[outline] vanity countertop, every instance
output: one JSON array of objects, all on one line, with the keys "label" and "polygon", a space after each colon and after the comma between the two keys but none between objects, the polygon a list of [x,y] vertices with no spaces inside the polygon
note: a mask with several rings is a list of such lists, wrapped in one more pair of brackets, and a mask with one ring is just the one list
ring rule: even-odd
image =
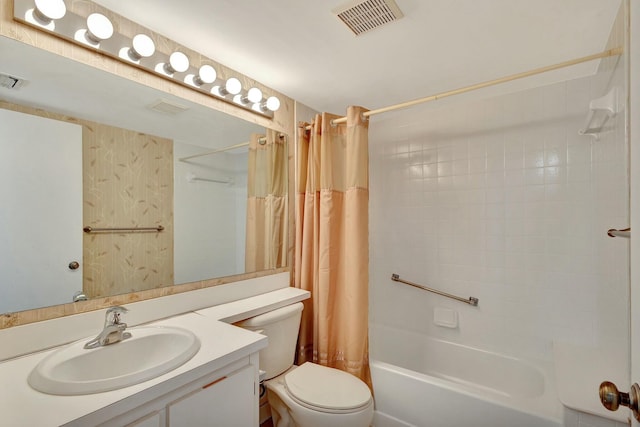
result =
[{"label": "vanity countertop", "polygon": [[125,399],[144,392],[144,400],[149,401],[256,352],[267,346],[267,337],[226,323],[248,317],[288,304],[308,298],[309,292],[291,288],[279,290],[202,310],[188,313],[151,323],[147,326],[173,326],[190,330],[200,338],[201,348],[192,359],[170,372],[147,381],[117,390],[78,396],[61,396],[45,394],[34,390],[27,384],[27,378],[32,369],[44,358],[58,348],[51,349],[0,362],[0,381],[3,385],[0,392],[0,413],[2,417],[0,424],[13,427],[32,427],[61,426],[83,417],[101,419],[109,409],[114,409]]},{"label": "vanity countertop", "polygon": [[72,396],[61,396],[45,394],[34,390],[27,384],[27,377],[38,362],[56,349],[48,350],[0,363],[0,381],[4,384],[0,399],[0,412],[2,416],[2,425],[15,427],[24,426],[60,426],[87,415],[141,392],[145,390],[145,400],[151,400],[231,363],[258,351],[267,345],[266,337],[246,331],[228,324],[193,313],[189,313],[153,323],[152,326],[171,326],[184,328],[193,331],[200,339],[201,347],[194,357],[181,366],[168,373],[147,381],[117,390],[86,395]]}]

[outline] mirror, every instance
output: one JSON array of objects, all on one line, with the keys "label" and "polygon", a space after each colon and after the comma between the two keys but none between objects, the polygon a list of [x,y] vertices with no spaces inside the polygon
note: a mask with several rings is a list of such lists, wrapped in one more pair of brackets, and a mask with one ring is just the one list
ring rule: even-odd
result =
[{"label": "mirror", "polygon": [[[0,195],[8,201],[0,214],[0,231],[9,238],[0,240],[0,314],[72,302],[72,298],[103,297],[286,266],[287,214],[287,137],[257,125],[10,39],[0,36],[0,51],[3,57],[1,73],[25,79],[18,89],[0,88],[0,152]],[[275,177],[281,185],[275,196],[282,199],[280,214],[264,214],[265,178],[254,171],[254,166]],[[246,239],[264,231],[280,233],[282,246],[252,241],[247,251]],[[239,144],[243,146],[185,160],[179,159]],[[266,246],[276,255],[257,254],[257,263],[252,250]],[[250,158],[246,144],[252,139],[254,151]],[[255,221],[247,233],[247,216]],[[133,230],[104,230],[100,228],[132,228]],[[68,232],[61,220],[70,223]],[[275,152],[263,151],[273,145]]]}]

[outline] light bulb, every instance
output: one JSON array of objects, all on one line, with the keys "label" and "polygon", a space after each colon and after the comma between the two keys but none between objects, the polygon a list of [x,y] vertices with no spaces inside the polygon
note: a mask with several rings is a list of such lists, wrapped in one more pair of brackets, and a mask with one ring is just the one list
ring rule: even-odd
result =
[{"label": "light bulb", "polygon": [[262,96],[263,98],[262,92],[259,88],[253,87],[248,90],[248,91],[246,96],[241,99],[245,103],[258,103],[262,101]]},{"label": "light bulb", "polygon": [[267,100],[265,104],[267,109],[273,112],[277,111],[280,107],[280,102],[278,98],[274,96],[270,96]]},{"label": "light bulb", "polygon": [[233,96],[233,102],[238,104],[242,105],[246,104],[245,100],[245,96],[241,95],[243,94],[238,94]]},{"label": "light bulb", "polygon": [[186,71],[189,67],[189,61],[187,56],[183,52],[176,51],[171,54],[169,59],[169,63],[165,64],[165,71],[169,74],[173,74],[177,72],[182,72]]},{"label": "light bulb", "polygon": [[137,61],[143,58],[147,58],[152,56],[155,52],[155,45],[152,39],[148,36],[144,34],[137,34],[132,41],[132,46],[128,52],[129,55],[132,60]]},{"label": "light bulb", "polygon": [[114,31],[113,25],[109,19],[105,16],[101,14],[97,13],[93,13],[87,17],[87,29],[86,36],[89,41],[95,43],[100,43],[101,41],[109,39],[113,35]]},{"label": "light bulb", "polygon": [[66,8],[65,4],[63,0],[35,0],[35,4],[34,15],[41,23],[46,24],[50,23],[52,20],[61,19],[66,13]]},{"label": "light bulb", "polygon": [[198,75],[194,76],[193,81],[198,87],[204,84],[209,84],[214,83],[217,77],[217,74],[214,68],[210,65],[204,65],[199,68]]},{"label": "light bulb", "polygon": [[227,92],[234,95],[238,94],[242,90],[242,86],[240,81],[236,78],[232,77],[226,81],[225,88],[226,92]]}]

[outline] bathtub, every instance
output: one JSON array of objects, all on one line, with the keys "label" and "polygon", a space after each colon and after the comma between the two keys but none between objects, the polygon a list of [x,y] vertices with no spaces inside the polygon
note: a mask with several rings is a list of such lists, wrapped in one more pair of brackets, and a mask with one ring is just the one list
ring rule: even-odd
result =
[{"label": "bathtub", "polygon": [[522,360],[397,329],[381,326],[371,325],[371,371],[374,390],[376,410],[374,421],[374,427],[405,427],[409,426],[442,427],[562,427],[563,407],[557,397],[551,364],[535,365]]}]

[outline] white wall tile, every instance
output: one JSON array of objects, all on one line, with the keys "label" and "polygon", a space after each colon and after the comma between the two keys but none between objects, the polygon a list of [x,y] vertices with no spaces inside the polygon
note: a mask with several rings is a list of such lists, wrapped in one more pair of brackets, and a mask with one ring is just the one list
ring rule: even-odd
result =
[{"label": "white wall tile", "polygon": [[[525,357],[550,359],[553,339],[591,345],[617,345],[626,339],[626,326],[608,334],[613,324],[628,325],[628,242],[606,237],[607,228],[624,228],[628,222],[628,185],[623,114],[613,118],[609,130],[598,141],[578,134],[588,111],[588,103],[603,86],[589,77],[466,104],[452,104],[440,109],[416,107],[409,112],[371,123],[371,170],[371,266],[372,316],[376,322]],[[481,298],[479,308],[469,307],[390,281],[391,273],[399,273],[403,278],[467,297],[471,295]],[[432,324],[433,307],[451,303],[459,313],[460,327],[454,334]],[[615,85],[623,83],[622,69],[606,81]]]}]

